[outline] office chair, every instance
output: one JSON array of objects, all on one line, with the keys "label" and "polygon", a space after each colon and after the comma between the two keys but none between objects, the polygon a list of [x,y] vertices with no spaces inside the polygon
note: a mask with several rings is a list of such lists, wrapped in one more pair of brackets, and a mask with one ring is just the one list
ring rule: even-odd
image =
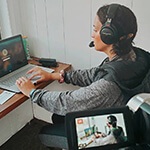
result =
[{"label": "office chair", "polygon": [[[141,93],[136,95],[131,98],[127,105],[134,100],[136,100],[136,101],[141,103],[143,100],[143,102],[139,107],[139,109],[133,114],[135,114],[134,117],[134,124],[135,130],[133,131],[135,131],[134,135],[135,134],[136,141],[139,143],[145,143],[145,142],[150,144],[150,140],[149,136],[150,132],[150,103],[147,103],[150,102],[150,93]],[[133,105],[132,108],[133,110]],[[147,102],[145,102],[146,100]]]}]

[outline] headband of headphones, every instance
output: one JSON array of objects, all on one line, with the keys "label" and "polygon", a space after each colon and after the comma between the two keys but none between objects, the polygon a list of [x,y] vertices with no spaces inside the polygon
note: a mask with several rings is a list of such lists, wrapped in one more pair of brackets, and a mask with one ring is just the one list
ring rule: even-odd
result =
[{"label": "headband of headphones", "polygon": [[109,125],[110,124],[112,124],[117,122],[117,120],[115,116],[111,115],[107,117]]},{"label": "headband of headphones", "polygon": [[107,12],[106,16],[107,20],[106,21],[103,25],[100,31],[100,36],[102,40],[105,44],[111,44],[116,43],[119,39],[118,31],[116,27],[112,24],[112,21],[114,18],[120,5],[118,4],[111,4],[108,9]]},{"label": "headband of headphones", "polygon": [[118,4],[111,4],[108,9],[107,12],[106,16],[107,20],[110,19],[112,20],[115,16],[118,8],[119,8],[120,5]]}]

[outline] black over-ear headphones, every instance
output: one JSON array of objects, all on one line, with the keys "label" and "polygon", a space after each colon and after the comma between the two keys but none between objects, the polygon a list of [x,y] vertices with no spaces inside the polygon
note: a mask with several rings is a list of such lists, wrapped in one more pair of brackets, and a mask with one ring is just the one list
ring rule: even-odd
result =
[{"label": "black over-ear headphones", "polygon": [[108,123],[112,125],[114,127],[115,127],[117,122],[117,118],[115,116],[111,115],[107,117],[108,121]]},{"label": "black over-ear headphones", "polygon": [[107,12],[106,16],[107,20],[103,25],[100,31],[100,36],[102,41],[106,44],[111,44],[116,43],[119,39],[118,31],[116,27],[112,24],[112,21],[116,14],[117,10],[120,5],[118,4],[111,4],[108,9]]}]

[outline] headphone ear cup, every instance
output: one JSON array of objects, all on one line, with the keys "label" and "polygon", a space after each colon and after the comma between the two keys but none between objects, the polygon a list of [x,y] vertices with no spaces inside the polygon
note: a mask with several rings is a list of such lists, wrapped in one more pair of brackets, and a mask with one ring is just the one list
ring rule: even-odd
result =
[{"label": "headphone ear cup", "polygon": [[116,26],[110,25],[106,22],[102,27],[100,31],[100,36],[102,41],[106,44],[111,44],[116,43],[119,39],[117,29],[114,27]]}]

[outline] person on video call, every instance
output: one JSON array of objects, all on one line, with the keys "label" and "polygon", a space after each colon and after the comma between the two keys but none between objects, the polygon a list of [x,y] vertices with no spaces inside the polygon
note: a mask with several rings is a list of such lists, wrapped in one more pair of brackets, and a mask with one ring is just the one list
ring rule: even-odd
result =
[{"label": "person on video call", "polygon": [[[29,79],[22,77],[17,80],[16,84],[22,93],[30,98],[32,102],[36,103],[47,110],[55,114],[56,118],[60,116],[63,116],[67,113],[73,111],[86,110],[98,108],[114,107],[119,106],[125,105],[132,96],[138,92],[137,89],[147,73],[150,67],[149,61],[150,57],[149,53],[139,48],[133,46],[133,39],[135,38],[137,31],[137,22],[136,18],[134,14],[130,9],[125,6],[116,4],[111,4],[100,7],[97,12],[94,20],[92,37],[95,50],[106,54],[107,56],[101,64],[96,67],[90,69],[78,70],[73,70],[65,72],[63,70],[59,73],[49,73],[45,71],[40,68],[36,67],[27,73],[34,73]],[[51,80],[59,80],[57,81],[80,86],[81,88],[72,91],[52,91],[40,89],[36,89],[35,85],[29,80],[36,76],[42,76],[36,83],[45,82]],[[58,118],[58,123],[60,120]]]},{"label": "person on video call", "polygon": [[92,138],[92,142],[94,142],[94,141],[99,145],[113,144],[123,142],[125,142],[125,137],[124,132],[122,128],[123,127],[117,126],[117,118],[113,115],[111,115],[107,117],[107,126],[109,129],[109,130],[108,134],[101,133],[97,134],[95,134]]}]

